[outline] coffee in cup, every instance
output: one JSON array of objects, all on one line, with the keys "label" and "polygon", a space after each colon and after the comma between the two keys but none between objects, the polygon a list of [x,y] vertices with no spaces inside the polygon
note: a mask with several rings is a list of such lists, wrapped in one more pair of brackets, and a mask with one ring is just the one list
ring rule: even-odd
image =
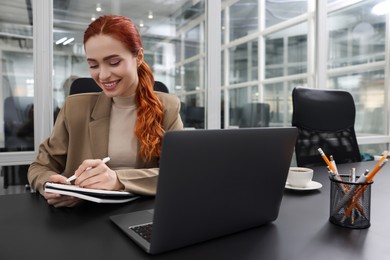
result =
[{"label": "coffee in cup", "polygon": [[287,182],[290,186],[294,187],[305,188],[312,181],[313,175],[313,169],[301,167],[290,167],[287,179]]}]

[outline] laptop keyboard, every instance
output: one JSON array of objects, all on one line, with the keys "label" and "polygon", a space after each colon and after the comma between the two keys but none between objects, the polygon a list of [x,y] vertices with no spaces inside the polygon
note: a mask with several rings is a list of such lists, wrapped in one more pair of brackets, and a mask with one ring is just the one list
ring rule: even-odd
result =
[{"label": "laptop keyboard", "polygon": [[140,236],[150,243],[151,239],[152,231],[152,223],[147,223],[149,224],[145,224],[137,226],[129,227]]}]

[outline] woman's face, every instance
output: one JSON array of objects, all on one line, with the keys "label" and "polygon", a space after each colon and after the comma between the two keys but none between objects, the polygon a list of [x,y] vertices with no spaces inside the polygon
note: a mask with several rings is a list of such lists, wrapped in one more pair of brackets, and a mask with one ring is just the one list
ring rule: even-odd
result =
[{"label": "woman's face", "polygon": [[91,77],[95,80],[105,93],[107,96],[112,97],[120,96],[124,97],[129,96],[135,93],[139,81],[137,72],[138,64],[143,58],[143,53],[142,48],[137,57],[136,57],[127,49],[123,45],[121,42],[107,35],[98,35],[90,38],[85,44],[85,49]]}]

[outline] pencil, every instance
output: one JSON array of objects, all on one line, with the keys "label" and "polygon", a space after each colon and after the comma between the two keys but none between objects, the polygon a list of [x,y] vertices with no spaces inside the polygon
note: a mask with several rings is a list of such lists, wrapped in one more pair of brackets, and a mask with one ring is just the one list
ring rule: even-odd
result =
[{"label": "pencil", "polygon": [[318,150],[323,159],[327,165],[328,165],[332,172],[336,173],[337,171],[332,164],[328,159],[327,157],[321,148],[318,148]]},{"label": "pencil", "polygon": [[388,151],[384,151],[383,155],[379,161],[376,165],[372,172],[368,174],[367,178],[367,182],[369,182],[373,179],[376,174],[383,166],[386,161],[387,155],[388,155]]},{"label": "pencil", "polygon": [[[376,174],[383,166],[387,161],[386,160],[388,152],[389,151],[385,151],[383,154],[383,155],[379,161],[376,165],[374,169],[367,175],[366,182],[367,183],[371,182],[374,177]],[[352,210],[358,202],[364,191],[367,187],[368,185],[366,184],[358,189],[356,193],[357,193],[356,196],[349,207],[347,209],[345,213],[345,217],[347,217],[351,214]]]}]

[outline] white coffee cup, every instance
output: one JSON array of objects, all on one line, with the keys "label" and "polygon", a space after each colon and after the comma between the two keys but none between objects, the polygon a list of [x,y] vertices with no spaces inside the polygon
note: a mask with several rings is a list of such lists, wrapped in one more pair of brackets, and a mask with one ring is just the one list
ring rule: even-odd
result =
[{"label": "white coffee cup", "polygon": [[308,186],[307,185],[312,181],[313,175],[313,169],[302,167],[290,167],[287,179],[287,182],[290,186],[295,187],[303,188]]}]

